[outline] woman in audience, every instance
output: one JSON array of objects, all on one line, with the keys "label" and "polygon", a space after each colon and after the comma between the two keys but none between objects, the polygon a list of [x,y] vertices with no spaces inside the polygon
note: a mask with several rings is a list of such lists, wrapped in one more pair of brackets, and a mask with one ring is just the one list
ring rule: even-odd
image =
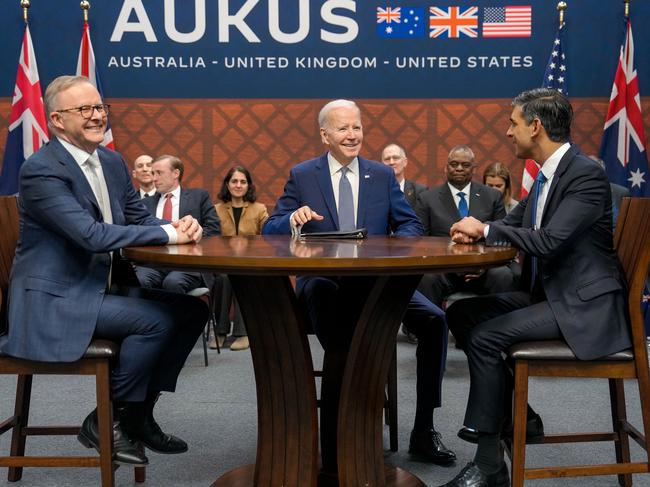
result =
[{"label": "woman in audience", "polygon": [[[222,201],[215,206],[221,223],[221,235],[226,236],[243,236],[260,234],[262,227],[268,218],[266,206],[256,201],[256,191],[249,171],[241,166],[234,166],[226,173],[218,198]],[[226,276],[223,274],[223,288],[220,314],[216,332],[216,342],[222,347],[230,330],[229,311],[233,297],[232,288]],[[235,300],[235,317],[232,332],[234,340],[229,348],[234,351],[248,349],[249,342],[239,308]],[[211,341],[210,348],[216,348],[216,343]]]},{"label": "woman in audience", "polygon": [[503,196],[503,200],[506,212],[508,213],[517,206],[518,201],[512,198],[512,184],[509,169],[503,164],[499,162],[494,162],[485,169],[483,176],[483,183],[486,185],[494,188],[501,192]]}]

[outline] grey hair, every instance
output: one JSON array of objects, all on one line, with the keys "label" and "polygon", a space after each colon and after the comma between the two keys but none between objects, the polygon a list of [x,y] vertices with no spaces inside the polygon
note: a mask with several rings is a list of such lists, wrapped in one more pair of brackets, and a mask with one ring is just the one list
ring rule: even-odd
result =
[{"label": "grey hair", "polygon": [[318,123],[320,128],[325,128],[330,112],[335,109],[340,108],[354,108],[360,112],[359,108],[354,101],[347,100],[343,99],[338,99],[328,102],[320,111],[318,117]]},{"label": "grey hair", "polygon": [[472,158],[470,159],[475,160],[475,155],[471,148],[469,146],[465,145],[458,145],[453,147],[450,151],[448,155],[448,159],[451,159],[452,154],[456,152],[464,152],[468,154]]},{"label": "grey hair", "polygon": [[403,147],[396,143],[389,143],[383,148],[381,153],[383,157],[383,153],[387,148],[391,147],[395,146],[394,147],[398,148],[399,151],[401,156],[404,158],[408,157],[407,156],[405,149]]},{"label": "grey hair", "polygon": [[44,102],[48,128],[51,131],[56,131],[56,129],[50,121],[50,114],[57,111],[57,109],[61,109],[61,107],[55,107],[58,95],[62,92],[75,85],[82,83],[90,83],[89,79],[84,76],[79,76],[63,75],[54,79],[46,88],[44,96]]}]

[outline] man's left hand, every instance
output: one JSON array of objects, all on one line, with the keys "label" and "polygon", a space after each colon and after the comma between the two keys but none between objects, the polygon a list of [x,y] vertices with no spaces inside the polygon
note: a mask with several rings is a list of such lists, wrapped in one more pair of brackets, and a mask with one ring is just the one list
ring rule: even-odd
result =
[{"label": "man's left hand", "polygon": [[203,231],[203,230],[197,219],[187,214],[186,216],[176,221],[172,222],[172,226],[177,229],[186,234],[187,234],[192,242],[197,243],[201,240]]},{"label": "man's left hand", "polygon": [[450,235],[455,242],[468,243],[477,241],[484,237],[484,229],[486,225],[473,217],[466,217],[461,220],[453,224],[450,230]]}]

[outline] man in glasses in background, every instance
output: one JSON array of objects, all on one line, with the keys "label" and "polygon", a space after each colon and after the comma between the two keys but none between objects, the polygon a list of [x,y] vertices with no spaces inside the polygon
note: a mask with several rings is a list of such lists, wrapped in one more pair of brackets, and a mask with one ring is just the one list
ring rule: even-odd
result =
[{"label": "man in glasses in background", "polygon": [[[19,179],[20,237],[13,266],[9,292],[8,335],[0,339],[0,350],[7,355],[38,361],[71,362],[81,358],[93,338],[104,338],[120,343],[120,353],[112,365],[111,384],[114,408],[114,462],[141,465],[148,462],[141,444],[158,453],[181,453],[189,448],[183,440],[164,433],[153,417],[153,407],[161,391],[173,391],[180,371],[207,320],[207,307],[197,298],[155,290],[123,287],[125,273],[130,269],[120,258],[120,248],[128,246],[199,242],[204,231],[194,218],[188,217],[167,224],[149,215],[132,183],[126,164],[119,154],[101,146],[106,126],[109,106],[103,103],[97,90],[84,76],[60,76],[48,86],[44,98],[52,140],[23,164]],[[78,438],[85,446],[99,448],[97,416],[94,410],[84,422]]]}]

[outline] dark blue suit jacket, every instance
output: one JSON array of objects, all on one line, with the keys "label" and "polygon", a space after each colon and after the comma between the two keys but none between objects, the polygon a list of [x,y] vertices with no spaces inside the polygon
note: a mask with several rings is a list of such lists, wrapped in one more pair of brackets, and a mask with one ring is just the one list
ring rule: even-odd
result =
[{"label": "dark blue suit jacket", "polygon": [[[388,235],[393,231],[395,235],[414,236],[422,235],[423,229],[414,211],[406,200],[395,178],[393,169],[378,162],[359,158],[359,193],[357,215],[357,228],[367,228],[369,235]],[[291,170],[289,179],[273,213],[263,228],[263,234],[291,234],[289,218],[293,212],[305,204],[325,218],[321,221],[310,220],[302,229],[304,233],[339,230],[337,210],[330,175],[327,154],[320,157],[300,163]]]},{"label": "dark blue suit jacket", "polygon": [[611,199],[610,186],[604,171],[597,168],[591,159],[581,154],[576,146],[572,146],[561,160],[556,171],[546,200],[540,230],[531,229],[531,209],[526,198],[502,220],[490,224],[487,240],[489,245],[511,244],[523,250],[527,255],[524,261],[521,281],[523,286],[530,286],[530,255],[538,257],[539,276],[549,304],[565,339],[578,358],[591,359],[628,348],[631,344],[626,314],[626,292],[619,270],[618,260],[613,248]]},{"label": "dark blue suit jacket", "polygon": [[[179,206],[179,218],[190,215],[196,219],[203,228],[203,236],[208,237],[220,234],[220,222],[215,207],[210,198],[208,191],[201,189],[186,189],[181,187]],[[155,195],[142,200],[152,216],[156,216],[156,209],[161,196],[160,192]]]},{"label": "dark blue suit jacket", "polygon": [[111,260],[109,252],[128,246],[167,244],[168,238],[159,221],[151,216],[144,206],[132,184],[126,164],[119,154],[99,146],[98,153],[110,196],[113,224],[104,224],[98,203],[80,167],[58,140],[55,138],[24,163],[20,172],[20,192],[19,205],[21,220],[20,235],[13,266],[9,291],[8,335],[0,341],[0,350],[8,355],[42,361],[74,361],[81,357],[92,337],[107,284]]}]

